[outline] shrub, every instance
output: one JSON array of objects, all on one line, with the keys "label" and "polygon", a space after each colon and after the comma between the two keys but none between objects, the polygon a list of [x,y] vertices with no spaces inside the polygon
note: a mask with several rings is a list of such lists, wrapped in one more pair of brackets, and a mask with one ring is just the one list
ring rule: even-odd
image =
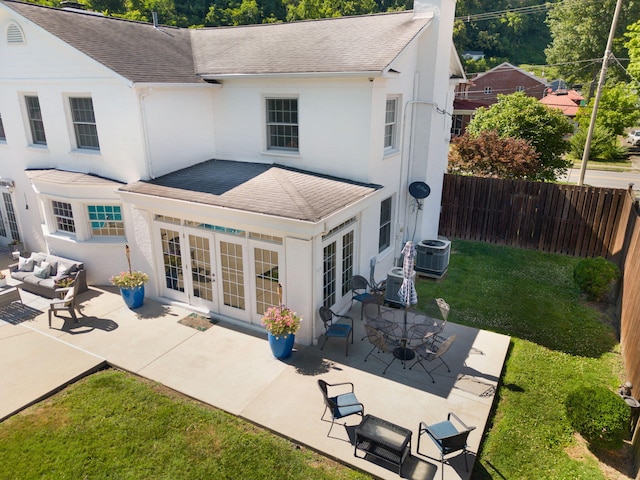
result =
[{"label": "shrub", "polygon": [[587,296],[591,300],[602,301],[609,292],[613,283],[619,278],[620,274],[619,268],[613,263],[601,257],[589,258],[581,260],[576,266],[574,270],[574,279],[579,287]]},{"label": "shrub", "polygon": [[569,394],[565,402],[567,415],[574,429],[578,432],[594,447],[598,449],[617,449],[621,447],[628,431],[630,419],[630,409],[621,397],[607,388],[594,386],[595,387],[582,387]]}]

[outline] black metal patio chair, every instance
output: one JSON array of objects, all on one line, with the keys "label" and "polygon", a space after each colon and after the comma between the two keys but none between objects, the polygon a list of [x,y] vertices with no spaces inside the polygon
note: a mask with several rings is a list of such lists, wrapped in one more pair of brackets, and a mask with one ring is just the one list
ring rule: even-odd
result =
[{"label": "black metal patio chair", "polygon": [[355,414],[359,415],[364,419],[364,406],[357,398],[354,392],[354,384],[350,382],[346,382],[330,384],[319,378],[318,385],[322,393],[325,406],[324,412],[321,417],[321,421],[329,421],[324,418],[328,409],[331,414],[331,425],[327,436],[330,436],[331,431],[336,421]]}]

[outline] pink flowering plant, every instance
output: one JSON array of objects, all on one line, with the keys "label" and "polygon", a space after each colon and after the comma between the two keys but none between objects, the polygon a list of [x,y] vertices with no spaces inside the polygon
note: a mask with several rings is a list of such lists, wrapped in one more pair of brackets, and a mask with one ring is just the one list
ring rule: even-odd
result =
[{"label": "pink flowering plant", "polygon": [[141,286],[148,282],[149,276],[145,273],[138,271],[126,271],[119,274],[120,275],[115,275],[110,278],[110,281],[112,284],[121,288],[133,288]]},{"label": "pink flowering plant", "polygon": [[302,319],[298,314],[282,304],[281,306],[273,306],[267,309],[262,318],[262,324],[270,334],[276,337],[286,337],[291,334],[295,334],[300,327]]}]

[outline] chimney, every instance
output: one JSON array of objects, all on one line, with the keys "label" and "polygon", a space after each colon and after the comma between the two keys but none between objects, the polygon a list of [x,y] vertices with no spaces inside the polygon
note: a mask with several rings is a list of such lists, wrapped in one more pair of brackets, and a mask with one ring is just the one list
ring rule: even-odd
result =
[{"label": "chimney", "polygon": [[438,17],[440,14],[440,10],[438,6],[431,3],[427,0],[414,0],[413,9],[413,18],[427,18]]},{"label": "chimney", "polygon": [[158,29],[158,15],[156,11],[154,11],[152,12],[153,24],[154,28]]}]

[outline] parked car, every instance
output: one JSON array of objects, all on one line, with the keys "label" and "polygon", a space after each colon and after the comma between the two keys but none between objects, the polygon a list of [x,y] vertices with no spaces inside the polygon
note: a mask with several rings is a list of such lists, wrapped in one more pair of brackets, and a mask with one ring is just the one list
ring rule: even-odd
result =
[{"label": "parked car", "polygon": [[627,139],[627,143],[631,144],[633,146],[640,146],[640,130],[632,130],[628,135]]}]

